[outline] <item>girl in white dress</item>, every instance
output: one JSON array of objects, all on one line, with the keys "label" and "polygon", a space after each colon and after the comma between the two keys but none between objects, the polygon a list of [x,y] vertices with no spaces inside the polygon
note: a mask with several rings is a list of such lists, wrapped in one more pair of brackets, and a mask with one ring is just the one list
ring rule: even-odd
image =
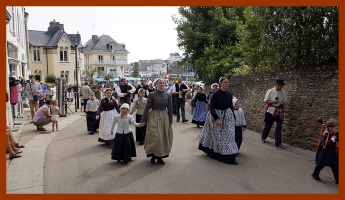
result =
[{"label": "girl in white dress", "polygon": [[57,132],[58,131],[59,131],[58,127],[58,123],[60,116],[60,111],[58,106],[56,105],[58,105],[58,101],[56,100],[52,100],[52,103],[50,107],[51,111],[52,118],[51,116],[52,123],[52,131],[55,131],[55,127]]}]

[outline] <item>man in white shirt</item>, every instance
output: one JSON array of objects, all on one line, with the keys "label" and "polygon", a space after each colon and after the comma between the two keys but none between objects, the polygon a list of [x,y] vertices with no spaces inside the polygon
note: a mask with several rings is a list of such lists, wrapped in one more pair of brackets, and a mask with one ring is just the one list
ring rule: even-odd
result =
[{"label": "man in white shirt", "polygon": [[122,103],[127,103],[130,107],[131,103],[130,98],[131,94],[135,92],[136,88],[132,85],[129,83],[126,82],[128,81],[124,78],[122,78],[119,85],[116,89],[117,94],[119,97],[120,101],[120,105],[124,104]]},{"label": "man in white shirt", "polygon": [[42,90],[40,83],[39,83],[35,81],[35,77],[34,75],[30,75],[29,78],[30,78],[30,82],[26,85],[26,91],[27,97],[29,101],[29,105],[31,113],[32,118],[34,118],[35,112],[37,112],[37,111],[39,107],[39,102],[34,100],[34,95],[39,95],[39,94]]},{"label": "man in white shirt", "polygon": [[186,93],[190,90],[183,82],[182,84],[182,78],[180,77],[178,77],[178,83],[174,84],[172,87],[172,95],[174,95],[175,104],[176,108],[176,115],[177,119],[176,122],[179,122],[180,120],[180,111],[181,109],[182,121],[183,123],[188,122],[188,121],[185,116],[185,97]]},{"label": "man in white shirt", "polygon": [[285,84],[284,81],[285,80],[277,79],[274,87],[270,89],[267,91],[265,96],[264,101],[266,104],[265,122],[265,126],[263,130],[261,138],[263,143],[266,143],[265,139],[266,139],[269,133],[274,122],[276,122],[275,137],[275,145],[277,148],[281,148],[285,149],[285,148],[281,143],[281,134],[283,121],[284,117],[284,113],[287,101],[287,96],[286,92],[282,89]]}]

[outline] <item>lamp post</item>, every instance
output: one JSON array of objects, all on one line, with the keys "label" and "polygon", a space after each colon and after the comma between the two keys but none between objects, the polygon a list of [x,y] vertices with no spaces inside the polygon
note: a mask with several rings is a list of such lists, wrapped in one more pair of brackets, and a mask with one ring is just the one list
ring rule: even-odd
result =
[{"label": "lamp post", "polygon": [[169,62],[171,61],[167,60],[166,61],[167,68],[166,71],[166,78],[169,78],[169,71],[168,66],[169,68]]},{"label": "lamp post", "polygon": [[77,112],[79,108],[79,89],[78,72],[78,61],[77,57],[78,51],[78,41],[80,40],[78,40],[80,36],[79,37],[79,33],[77,33],[77,37],[75,37],[75,70],[76,86],[77,90],[76,91],[76,95],[75,100],[76,98],[75,112]]}]

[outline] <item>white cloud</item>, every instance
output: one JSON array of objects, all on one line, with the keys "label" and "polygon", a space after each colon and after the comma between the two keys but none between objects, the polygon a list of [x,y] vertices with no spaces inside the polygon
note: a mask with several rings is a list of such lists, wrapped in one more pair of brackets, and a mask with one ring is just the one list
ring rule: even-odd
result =
[{"label": "white cloud", "polygon": [[35,7],[29,6],[25,8],[29,15],[28,30],[39,30],[46,31],[49,25],[49,22],[55,20],[64,25],[65,31],[70,34],[79,32],[82,37],[82,42],[85,43],[90,39],[93,34],[98,35],[108,35],[118,42],[126,44],[126,48],[130,53],[128,56],[129,63],[140,60],[157,59],[167,59],[170,53],[178,52],[181,56],[183,52],[177,46],[177,38],[176,25],[172,19],[172,15],[178,15],[178,7],[159,6],[143,7],[136,6],[124,7],[119,6],[95,7],[82,6],[68,7],[55,6],[45,7]]}]

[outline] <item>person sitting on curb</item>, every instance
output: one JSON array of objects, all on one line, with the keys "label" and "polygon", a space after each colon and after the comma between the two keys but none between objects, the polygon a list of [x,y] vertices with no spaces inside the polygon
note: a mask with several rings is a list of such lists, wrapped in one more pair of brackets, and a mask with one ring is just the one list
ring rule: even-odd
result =
[{"label": "person sitting on curb", "polygon": [[23,152],[18,148],[14,145],[16,144],[13,136],[11,127],[8,125],[6,125],[6,145],[7,151],[9,154],[9,159],[11,160],[15,158],[18,158],[23,157],[19,154]]},{"label": "person sitting on curb", "polygon": [[38,109],[34,116],[33,121],[32,121],[35,126],[37,126],[37,130],[41,131],[45,131],[47,130],[42,127],[52,122],[51,118],[52,116],[49,112],[49,108],[51,104],[51,100],[49,99],[47,99],[45,103],[42,107]]}]

